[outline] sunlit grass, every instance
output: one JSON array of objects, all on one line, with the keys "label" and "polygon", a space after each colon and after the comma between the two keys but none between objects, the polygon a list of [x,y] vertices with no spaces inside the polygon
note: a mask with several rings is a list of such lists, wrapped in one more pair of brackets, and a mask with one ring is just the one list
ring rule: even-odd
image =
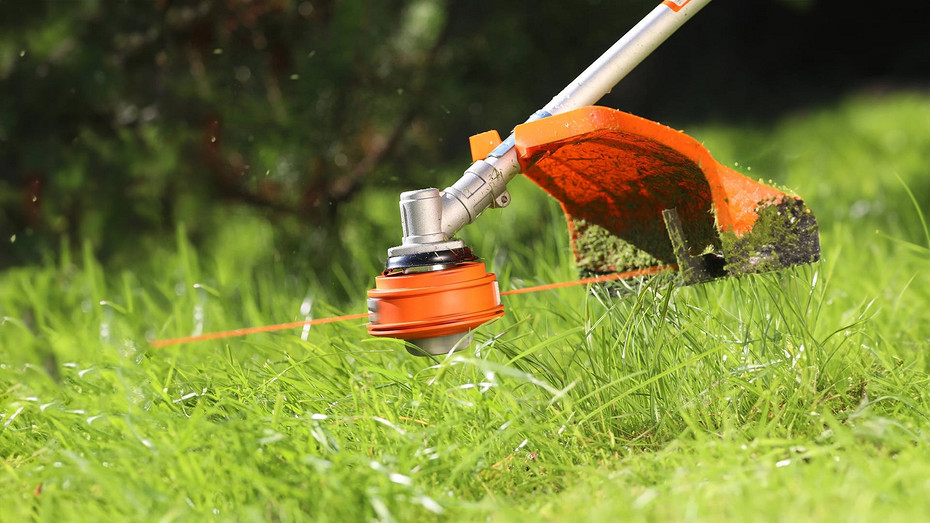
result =
[{"label": "sunlit grass", "polygon": [[[108,274],[90,254],[5,273],[0,281],[0,519],[217,519],[410,520],[423,518],[574,519],[862,519],[919,517],[930,510],[929,410],[930,264],[918,212],[928,167],[909,147],[930,142],[926,113],[930,99],[907,96],[885,101],[853,101],[813,115],[786,120],[770,130],[708,129],[695,131],[721,160],[751,162],[754,174],[777,179],[802,194],[821,221],[824,261],[812,266],[681,289],[656,277],[619,299],[606,288],[570,288],[505,298],[508,316],[479,330],[475,347],[449,357],[413,358],[399,342],[366,337],[362,320],[154,350],[147,343],[156,338],[364,311],[363,295],[398,224],[362,218],[347,232],[360,242],[356,260],[335,261],[331,274],[302,274],[264,242],[268,224],[243,211],[209,248],[193,249],[180,229],[177,243],[134,272]],[[512,208],[491,211],[467,231],[466,239],[498,275],[504,289],[575,278],[559,208],[528,183],[517,182]],[[371,193],[356,205],[375,205],[377,217],[394,199]],[[770,143],[762,154],[749,146],[761,135]]]}]

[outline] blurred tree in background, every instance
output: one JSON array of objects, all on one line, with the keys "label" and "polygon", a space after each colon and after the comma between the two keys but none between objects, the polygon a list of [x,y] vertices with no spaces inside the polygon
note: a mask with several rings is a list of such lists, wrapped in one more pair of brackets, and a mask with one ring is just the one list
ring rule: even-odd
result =
[{"label": "blurred tree in background", "polygon": [[[293,255],[339,251],[339,209],[366,185],[394,191],[453,183],[468,160],[466,136],[494,127],[505,132],[544,103],[651,8],[656,0],[616,2],[449,2],[441,0],[192,0],[118,0],[0,1],[0,246],[0,267],[31,262],[78,241],[88,240],[105,262],[131,262],[185,223],[195,241],[207,237],[232,209],[247,207],[275,224],[275,245]],[[790,109],[829,100],[865,84],[927,86],[930,44],[926,35],[930,6],[925,0],[888,4],[808,0],[714,2],[616,89],[604,103],[675,125],[708,118],[765,119]]]},{"label": "blurred tree in background", "polygon": [[146,234],[172,230],[174,222],[185,221],[194,233],[208,234],[198,226],[208,217],[203,208],[223,202],[245,203],[326,231],[338,209],[405,139],[414,138],[420,98],[432,71],[445,23],[443,6],[430,2],[256,2],[226,0],[214,2],[68,1],[4,3],[0,67],[6,93],[0,113],[0,135],[4,143],[2,198],[5,236],[17,235],[18,257],[4,256],[5,262],[26,260],[61,235],[90,239],[107,254],[120,252]]}]

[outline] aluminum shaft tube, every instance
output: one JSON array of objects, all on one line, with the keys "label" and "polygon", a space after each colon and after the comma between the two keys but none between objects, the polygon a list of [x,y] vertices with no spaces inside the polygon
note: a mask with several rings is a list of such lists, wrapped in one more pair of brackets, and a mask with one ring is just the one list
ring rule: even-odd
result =
[{"label": "aluminum shaft tube", "polygon": [[710,0],[669,0],[660,4],[655,8],[548,103],[541,111],[552,115],[558,114],[596,103],[683,24],[707,4]]}]

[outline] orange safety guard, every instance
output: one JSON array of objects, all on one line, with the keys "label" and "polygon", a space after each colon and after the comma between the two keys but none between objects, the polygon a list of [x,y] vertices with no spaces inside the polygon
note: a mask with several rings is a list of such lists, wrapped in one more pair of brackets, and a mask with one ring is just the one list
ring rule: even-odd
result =
[{"label": "orange safety guard", "polygon": [[470,262],[442,270],[408,274],[383,275],[376,278],[376,288],[368,291],[368,297],[377,300],[377,309],[368,325],[368,330],[371,335],[408,339],[420,339],[462,333],[504,315],[495,274],[486,272],[484,264],[479,262]]},{"label": "orange safety guard", "polygon": [[[688,242],[695,254],[717,244],[720,231],[731,231],[738,237],[750,231],[758,218],[756,210],[760,202],[777,203],[785,194],[773,188],[754,181],[717,162],[701,144],[682,132],[643,118],[606,107],[590,106],[519,125],[514,130],[515,145],[524,174],[558,200],[567,216],[573,245],[580,231],[575,231],[576,219],[602,227],[615,236],[667,263],[675,262],[661,212],[666,209],[677,209]],[[481,157],[500,140],[489,131],[471,139],[472,156]]]},{"label": "orange safety guard", "polygon": [[[701,197],[701,208],[715,211],[718,229],[744,233],[756,222],[755,203],[784,194],[774,188],[755,182],[717,162],[701,144],[681,131],[628,113],[605,107],[589,106],[558,115],[518,125],[514,132],[516,146],[525,174],[552,194],[574,215],[586,214],[582,207],[593,202],[612,202],[612,214],[643,214],[661,222],[661,210],[675,206],[665,193],[682,191],[689,198]],[[664,185],[674,186],[663,190]]]}]

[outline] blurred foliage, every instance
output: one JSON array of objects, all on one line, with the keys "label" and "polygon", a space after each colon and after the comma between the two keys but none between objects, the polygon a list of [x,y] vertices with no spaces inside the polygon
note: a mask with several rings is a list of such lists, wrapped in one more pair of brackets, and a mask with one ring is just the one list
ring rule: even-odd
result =
[{"label": "blurred foliage", "polygon": [[253,205],[312,226],[330,225],[337,205],[351,196],[402,138],[415,138],[416,96],[403,96],[404,90],[422,91],[443,29],[444,11],[438,3],[304,2],[107,2],[89,1],[4,4],[4,38],[0,46],[0,77],[16,97],[4,97],[0,135],[8,145],[0,194],[11,233],[33,230],[44,236],[63,234],[92,239],[96,246],[119,252],[119,244],[138,242],[140,233],[173,229],[173,222],[187,222],[195,234],[209,235],[210,215],[203,209],[220,200]]},{"label": "blurred foliage", "polygon": [[[143,1],[97,0],[48,1],[4,0],[0,8],[0,142],[0,266],[29,263],[87,240],[107,264],[132,264],[147,256],[183,222],[196,244],[203,244],[235,216],[256,215],[272,226],[262,228],[278,255],[326,267],[347,252],[341,222],[364,218],[365,208],[354,214],[340,211],[363,187],[377,187],[392,193],[417,187],[452,183],[468,159],[466,136],[493,127],[505,132],[540,106],[646,12],[655,1],[601,2],[447,2],[443,0],[291,0]],[[837,85],[854,85],[853,80],[926,81],[927,40],[906,27],[924,25],[919,16],[887,23],[877,14],[870,23],[876,38],[865,41],[850,21],[857,9],[836,10],[830,1],[770,1],[709,8],[624,82],[604,103],[674,124],[711,117],[750,118],[837,95]],[[695,86],[687,97],[668,97],[684,85]],[[829,38],[822,29],[833,20],[832,30],[844,38]]]}]

